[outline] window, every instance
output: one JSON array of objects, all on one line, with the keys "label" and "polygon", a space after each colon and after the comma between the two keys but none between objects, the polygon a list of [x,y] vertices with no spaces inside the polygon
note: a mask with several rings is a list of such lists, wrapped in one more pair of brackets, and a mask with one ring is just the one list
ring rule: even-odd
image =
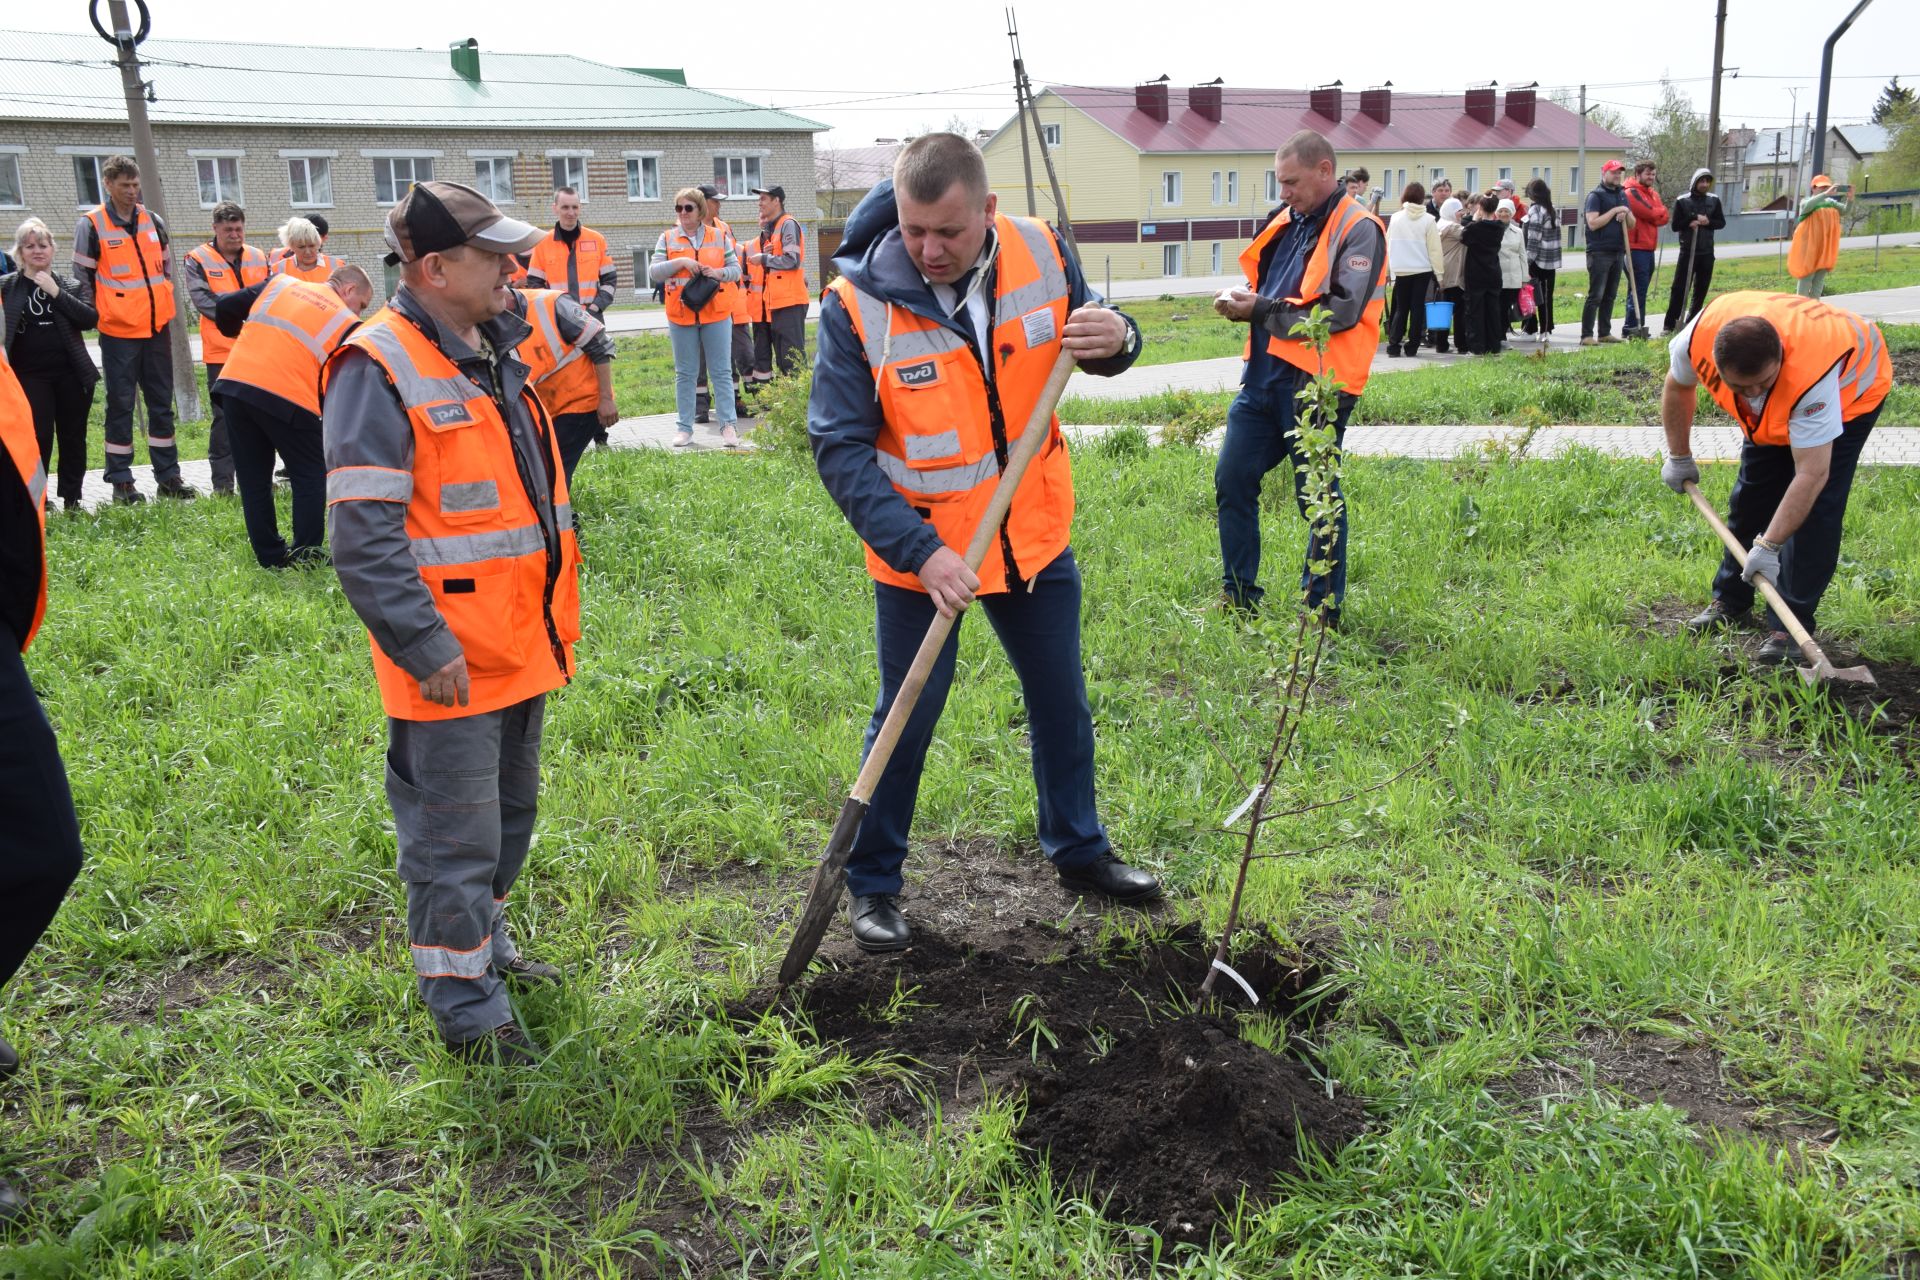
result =
[{"label": "window", "polygon": [[556,191],[563,186],[572,187],[583,204],[588,201],[587,170],[587,157],[581,154],[551,156],[551,165],[553,186]]},{"label": "window", "polygon": [[1553,178],[1551,166],[1545,166],[1540,171],[1540,175],[1550,192],[1552,188]]},{"label": "window", "polygon": [[331,184],[331,161],[329,157],[309,156],[288,157],[290,204],[294,207],[331,207],[333,203]]},{"label": "window", "polygon": [[1223,188],[1221,171],[1211,171],[1211,203],[1217,205],[1221,204]]},{"label": "window", "polygon": [[432,180],[434,175],[434,159],[426,156],[388,156],[373,158],[377,205],[393,205],[403,198],[415,183]]},{"label": "window", "polygon": [[223,201],[244,203],[239,170],[239,157],[235,155],[197,156],[195,160],[197,174],[200,206],[209,209]]},{"label": "window", "polygon": [[1061,146],[1062,132],[1061,125],[1057,123],[1048,123],[1041,126],[1041,134],[1045,145],[1050,149],[1057,149]]},{"label": "window", "polygon": [[24,207],[23,187],[18,153],[0,152],[0,207]]},{"label": "window", "polygon": [[84,209],[104,202],[104,188],[100,173],[100,156],[77,155],[72,157],[75,173],[77,207]]},{"label": "window", "polygon": [[1499,180],[1512,181],[1513,171],[1510,166],[1500,166],[1498,172]]},{"label": "window", "polygon": [[627,198],[631,201],[656,201],[661,198],[660,183],[660,156],[631,156],[626,158]]},{"label": "window", "polygon": [[1163,180],[1162,203],[1171,206],[1179,205],[1182,201],[1182,176],[1180,172],[1163,172]]},{"label": "window", "polygon": [[1214,241],[1211,245],[1211,261],[1210,274],[1217,275],[1221,273],[1221,244]]},{"label": "window", "polygon": [[1570,173],[1569,190],[1577,196],[1581,190],[1581,170],[1579,165],[1570,166]]},{"label": "window", "polygon": [[1429,173],[1430,177],[1429,186],[1436,184],[1447,176],[1444,168],[1430,168]]},{"label": "window", "polygon": [[1277,175],[1274,171],[1268,170],[1265,175],[1265,200],[1268,205],[1276,205],[1279,201]]},{"label": "window", "polygon": [[735,156],[715,156],[713,163],[713,181],[724,196],[745,196],[755,187],[763,185],[760,156]]},{"label": "window", "polygon": [[1184,250],[1186,246],[1181,243],[1163,245],[1163,276],[1181,276],[1184,272]]},{"label": "window", "polygon": [[1475,166],[1468,166],[1465,170],[1464,190],[1468,193],[1478,194],[1480,189],[1479,178],[1479,169]]},{"label": "window", "polygon": [[1238,190],[1238,171],[1228,171],[1226,175],[1226,188],[1225,197],[1227,205],[1237,205],[1239,199]]},{"label": "window", "polygon": [[475,157],[475,188],[497,204],[510,203],[514,201],[514,159],[510,156]]}]

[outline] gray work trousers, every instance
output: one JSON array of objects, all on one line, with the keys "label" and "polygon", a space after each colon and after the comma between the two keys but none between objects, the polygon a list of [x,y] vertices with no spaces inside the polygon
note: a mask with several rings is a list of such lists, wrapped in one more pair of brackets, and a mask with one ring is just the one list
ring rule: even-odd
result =
[{"label": "gray work trousers", "polygon": [[220,377],[225,364],[205,364],[210,412],[210,426],[207,459],[210,465],[213,489],[217,493],[233,493],[236,486],[236,464],[232,452],[222,397],[210,394]]},{"label": "gray work trousers", "polygon": [[807,311],[806,303],[771,310],[770,319],[754,324],[755,376],[764,380],[771,378],[776,355],[781,373],[795,373],[803,366],[805,359],[805,326]]},{"label": "gray work trousers", "polygon": [[476,1039],[514,1019],[499,971],[517,955],[504,926],[504,903],[525,862],[536,814],[545,694],[496,711],[443,721],[389,720],[386,790],[395,816],[399,875],[406,887],[410,950],[420,992],[442,1037],[451,1045]]},{"label": "gray work trousers", "polygon": [[164,326],[159,334],[145,338],[126,338],[102,335],[99,339],[106,389],[104,426],[105,442],[105,480],[111,483],[132,483],[133,423],[136,393],[144,400],[147,414],[147,446],[156,481],[166,486],[181,482],[174,423],[174,384],[170,336]]}]

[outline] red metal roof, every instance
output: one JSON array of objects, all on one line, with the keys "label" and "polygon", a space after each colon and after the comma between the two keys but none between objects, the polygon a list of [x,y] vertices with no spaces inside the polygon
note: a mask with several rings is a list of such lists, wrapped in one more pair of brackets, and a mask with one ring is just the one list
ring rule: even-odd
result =
[{"label": "red metal roof", "polygon": [[[1569,149],[1578,146],[1578,114],[1541,97],[1535,105],[1536,122],[1531,128],[1504,114],[1504,97],[1497,102],[1496,124],[1487,125],[1466,115],[1464,95],[1393,95],[1388,125],[1359,112],[1360,92],[1349,89],[1344,96],[1342,119],[1337,123],[1309,110],[1309,91],[1224,87],[1221,119],[1217,124],[1188,107],[1187,90],[1173,86],[1168,93],[1169,120],[1163,123],[1136,107],[1133,87],[1051,85],[1044,90],[1068,102],[1142,152],[1270,152],[1295,131],[1312,128],[1326,135],[1337,151],[1460,151],[1526,149]],[[1627,141],[1590,121],[1585,134],[1588,150],[1600,152],[1623,149]]]}]

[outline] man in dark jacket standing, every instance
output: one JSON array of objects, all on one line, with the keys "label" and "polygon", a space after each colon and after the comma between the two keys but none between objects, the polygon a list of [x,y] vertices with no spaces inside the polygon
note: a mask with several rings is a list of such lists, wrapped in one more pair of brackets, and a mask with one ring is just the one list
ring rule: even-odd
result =
[{"label": "man in dark jacket standing", "polygon": [[1602,166],[1602,184],[1589,194],[1583,212],[1587,234],[1588,290],[1582,313],[1580,345],[1619,342],[1611,333],[1612,312],[1626,257],[1626,236],[1634,221],[1623,186],[1624,165],[1618,160],[1608,160]]},{"label": "man in dark jacket standing", "polygon": [[[1095,808],[1093,729],[1080,655],[1081,580],[1069,542],[1073,495],[1067,451],[1055,421],[977,574],[962,556],[1061,351],[1070,352],[1090,374],[1111,375],[1128,367],[1140,352],[1139,330],[1122,314],[1097,307],[1076,260],[1044,221],[1000,215],[978,148],[959,135],[934,132],[903,148],[892,181],[876,185],[850,217],[835,265],[841,274],[824,296],[807,421],[820,478],[864,543],[875,592],[881,687],[867,735],[869,750],[936,612],[949,618],[979,599],[1021,680],[1031,741],[1038,840],[1067,890],[1130,903],[1158,895],[1158,881],[1117,859]],[[895,951],[911,945],[912,931],[896,903],[922,766],[953,679],[960,632],[956,625],[938,657],[861,822],[847,867],[853,941],[865,951]]]},{"label": "man in dark jacket standing", "polygon": [[[1672,207],[1671,228],[1679,235],[1679,255],[1664,321],[1664,334],[1673,335],[1704,307],[1714,268],[1714,232],[1726,227],[1726,217],[1720,199],[1712,193],[1714,178],[1709,168],[1695,170],[1688,193],[1678,198]],[[1691,305],[1686,299],[1691,289]]]}]

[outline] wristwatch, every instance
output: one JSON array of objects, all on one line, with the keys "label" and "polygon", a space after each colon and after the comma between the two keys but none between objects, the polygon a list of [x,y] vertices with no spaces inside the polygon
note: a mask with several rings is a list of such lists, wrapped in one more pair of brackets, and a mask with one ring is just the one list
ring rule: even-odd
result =
[{"label": "wristwatch", "polygon": [[1130,322],[1127,326],[1127,336],[1124,342],[1120,355],[1131,357],[1137,355],[1142,346],[1142,339],[1138,326]]}]

